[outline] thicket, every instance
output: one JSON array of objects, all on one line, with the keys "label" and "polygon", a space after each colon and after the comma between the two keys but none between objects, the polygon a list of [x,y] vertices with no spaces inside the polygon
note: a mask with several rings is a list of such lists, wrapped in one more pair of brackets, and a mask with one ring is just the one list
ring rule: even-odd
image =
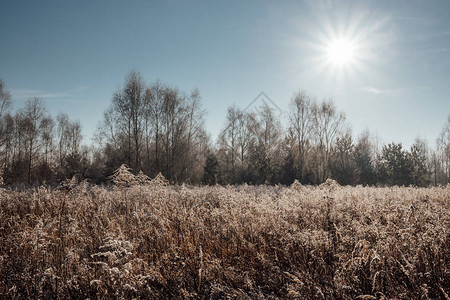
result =
[{"label": "thicket", "polygon": [[331,178],[343,185],[396,185],[413,186],[445,185],[450,182],[450,116],[437,140],[435,149],[431,149],[424,140],[417,139],[409,150],[399,144],[392,142],[379,148],[370,133],[364,132],[355,140],[343,113],[339,111],[331,100],[320,101],[302,92],[294,94],[290,102],[289,113],[280,115],[268,106],[256,103],[244,110],[234,106],[228,108],[225,123],[214,144],[211,140],[204,125],[205,112],[202,108],[199,90],[187,93],[159,82],[146,84],[138,72],[132,71],[125,78],[124,84],[113,94],[111,103],[99,123],[91,147],[84,146],[81,123],[71,120],[67,114],[60,113],[55,118],[47,113],[44,103],[40,98],[27,99],[24,107],[12,113],[12,97],[0,79],[0,174],[7,185],[27,185],[54,184],[73,176],[99,183],[105,183],[111,173],[123,164],[127,164],[136,174],[141,171],[152,178],[161,172],[171,183],[208,184],[278,184],[291,185],[296,179],[303,184],[318,185]]}]

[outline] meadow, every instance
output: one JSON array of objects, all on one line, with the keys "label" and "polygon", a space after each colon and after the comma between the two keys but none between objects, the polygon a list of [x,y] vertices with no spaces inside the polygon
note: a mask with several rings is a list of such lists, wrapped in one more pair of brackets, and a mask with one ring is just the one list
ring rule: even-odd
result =
[{"label": "meadow", "polygon": [[294,183],[291,187],[277,186],[175,186],[153,181],[128,187],[103,187],[80,183],[67,190],[54,190],[44,186],[22,191],[4,188],[0,196],[0,298],[91,299],[308,299],[450,299],[450,186],[429,188],[397,187],[342,187],[331,180],[317,188]]}]

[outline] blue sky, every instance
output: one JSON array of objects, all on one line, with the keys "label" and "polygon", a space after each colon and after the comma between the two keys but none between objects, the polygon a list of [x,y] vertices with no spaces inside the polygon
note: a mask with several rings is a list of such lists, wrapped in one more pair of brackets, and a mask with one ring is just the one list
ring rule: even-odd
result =
[{"label": "blue sky", "polygon": [[[122,84],[125,76],[133,68],[140,72],[148,83],[160,80],[187,92],[195,88],[200,90],[203,107],[207,111],[206,126],[214,139],[223,126],[227,107],[235,104],[244,109],[262,90],[286,113],[289,100],[296,91],[302,90],[319,99],[333,99],[338,108],[345,113],[355,137],[366,128],[386,143],[393,141],[409,146],[417,136],[426,138],[432,147],[450,112],[450,2],[444,1],[187,1],[0,1],[0,76],[13,94],[16,108],[22,107],[27,98],[37,95],[44,100],[51,115],[64,112],[82,123],[85,142],[89,142],[114,93]],[[351,41],[354,48],[352,61],[344,66],[336,66],[326,58],[330,43],[337,39]]]}]

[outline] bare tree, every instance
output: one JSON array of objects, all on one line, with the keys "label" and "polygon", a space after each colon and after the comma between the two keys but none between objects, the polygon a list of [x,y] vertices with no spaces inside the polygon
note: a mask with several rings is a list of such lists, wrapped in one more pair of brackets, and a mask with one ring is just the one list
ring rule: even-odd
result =
[{"label": "bare tree", "polygon": [[35,155],[36,150],[38,146],[39,128],[45,112],[45,108],[43,102],[39,98],[35,97],[30,99],[26,102],[25,107],[23,110],[24,121],[25,131],[25,140],[27,144],[28,150],[28,183],[31,183],[31,174],[33,159]]},{"label": "bare tree", "polygon": [[199,89],[195,89],[191,92],[190,96],[185,99],[186,104],[185,116],[186,132],[184,136],[186,147],[190,151],[182,151],[183,155],[180,177],[190,181],[193,174],[199,174],[203,171],[202,168],[196,170],[196,172],[190,172],[190,169],[196,166],[202,166],[204,161],[206,160],[206,153],[203,148],[208,141],[208,138],[204,129],[204,120],[205,112],[201,107],[200,98],[201,100]]},{"label": "bare tree", "polygon": [[261,110],[257,114],[259,127],[257,131],[258,135],[259,144],[263,146],[266,150],[268,154],[272,154],[273,151],[276,147],[280,137],[281,133],[281,125],[279,121],[275,116],[273,110],[267,106],[263,106]]},{"label": "bare tree", "polygon": [[69,147],[71,154],[76,154],[80,153],[81,142],[82,140],[82,130],[81,125],[79,121],[74,121],[69,123],[68,140],[69,138]]},{"label": "bare tree", "polygon": [[236,162],[237,144],[239,125],[239,120],[241,113],[236,106],[228,107],[226,118],[226,123],[225,128],[223,132],[223,141],[228,149],[229,149],[231,169],[232,177],[234,177],[235,173]]},{"label": "bare tree", "polygon": [[342,132],[345,119],[345,115],[343,113],[337,112],[336,108],[333,102],[329,100],[313,106],[313,110],[316,140],[316,152],[318,160],[317,169],[318,178],[323,182],[329,177],[329,166],[330,154],[333,146],[338,135]]},{"label": "bare tree", "polygon": [[6,87],[3,81],[0,78],[0,119],[3,119],[3,117],[10,109],[12,105],[12,100],[11,95],[6,89]]},{"label": "bare tree", "polygon": [[70,124],[69,118],[67,114],[61,113],[59,113],[56,118],[57,120],[57,126],[58,148],[58,159],[60,167],[63,167],[65,158],[67,156],[68,152],[68,135]]},{"label": "bare tree", "polygon": [[449,114],[447,121],[442,130],[437,140],[437,153],[436,155],[438,167],[437,176],[437,181],[442,184],[446,184],[450,182],[450,116]]},{"label": "bare tree", "polygon": [[45,163],[48,164],[49,162],[49,156],[51,156],[53,147],[54,131],[54,126],[55,124],[52,118],[47,116],[43,118],[40,124],[40,130],[44,148],[44,155]]},{"label": "bare tree", "polygon": [[67,168],[68,161],[69,159],[74,166],[74,160],[82,160],[81,156],[85,156],[81,150],[82,135],[82,131],[81,124],[77,121],[71,121],[68,115],[63,113],[57,114],[57,147],[59,168],[60,176],[69,176],[73,173]]},{"label": "bare tree", "polygon": [[8,155],[10,151],[11,141],[9,138],[11,135],[11,127],[7,125],[11,125],[11,117],[9,116],[9,112],[12,105],[12,101],[10,93],[7,91],[5,86],[2,80],[0,78],[0,152],[4,158],[2,160],[4,169],[7,165]]},{"label": "bare tree", "polygon": [[193,170],[197,164],[203,166],[203,161],[197,161],[206,154],[199,155],[204,144],[206,134],[203,128],[204,115],[200,105],[200,94],[195,89],[188,97],[177,89],[168,87],[160,82],[156,82],[147,88],[138,72],[132,71],[126,78],[124,88],[115,93],[113,99],[111,107],[105,112],[104,119],[99,125],[96,135],[97,139],[104,148],[106,168],[116,169],[121,163],[127,163],[136,172],[142,169],[150,175],[156,175],[159,171],[172,181],[183,181],[195,177],[200,179],[203,168],[194,176]]},{"label": "bare tree", "polygon": [[258,129],[256,117],[253,112],[246,112],[233,105],[227,109],[227,117],[224,128],[219,135],[219,145],[220,149],[218,155],[224,174],[223,179],[228,182],[240,182],[244,179],[237,177],[242,177],[243,173],[249,162],[246,161],[250,153],[250,149],[251,145],[256,143],[256,138]]},{"label": "bare tree", "polygon": [[431,173],[430,170],[431,170],[430,166],[431,164],[428,147],[426,140],[420,138],[416,138],[415,143],[411,146],[410,157],[413,165],[412,170],[413,185],[420,186],[424,187],[429,185],[431,181],[430,178]]},{"label": "bare tree", "polygon": [[163,107],[165,94],[168,88],[160,82],[158,81],[146,90],[145,97],[146,106],[145,121],[145,140],[148,165],[152,160],[152,156],[151,151],[152,147],[152,143],[154,143],[154,155],[153,153],[155,169],[159,171],[161,167],[160,163],[161,159],[161,154],[160,150],[161,146],[163,113]]},{"label": "bare tree", "polygon": [[[196,154],[204,143],[206,134],[203,129],[203,112],[200,107],[199,100],[199,93],[194,91],[189,97],[182,94],[179,90],[172,88],[166,88],[164,94],[162,109],[162,121],[161,125],[162,147],[161,151],[163,160],[163,170],[170,179],[177,182],[187,180],[192,177],[187,171],[193,168]],[[196,177],[200,180],[202,169]]]},{"label": "bare tree", "polygon": [[111,145],[115,149],[119,149],[120,140],[119,138],[120,132],[118,128],[116,119],[118,118],[117,112],[112,108],[114,107],[110,107],[103,113],[103,119],[97,127],[97,130],[94,136],[95,140],[99,145],[104,146],[107,144]]},{"label": "bare tree", "polygon": [[14,151],[15,125],[14,117],[9,114],[4,116],[1,122],[1,133],[0,131],[1,137],[0,144],[3,158],[2,161],[3,168],[2,169],[3,171],[8,168],[9,165],[12,161]]},{"label": "bare tree", "polygon": [[311,136],[314,129],[314,117],[312,108],[313,108],[315,102],[303,92],[297,92],[292,99],[290,105],[289,124],[297,143],[299,176],[303,179],[305,171],[306,159]]},{"label": "bare tree", "polygon": [[239,110],[238,117],[237,140],[237,146],[238,146],[241,165],[243,165],[246,158],[247,152],[252,138],[252,134],[250,130],[251,124],[254,117],[251,113],[247,113]]},{"label": "bare tree", "polygon": [[249,149],[250,153],[249,171],[248,178],[251,182],[260,184],[274,181],[274,175],[276,175],[276,166],[280,164],[279,160],[281,156],[277,155],[279,151],[281,132],[281,124],[271,108],[267,106],[263,106],[262,108],[257,110],[254,115],[255,119],[250,119],[249,127],[254,137],[250,139]]},{"label": "bare tree", "polygon": [[117,112],[120,117],[115,120],[119,122],[119,127],[126,137],[128,146],[127,152],[128,158],[128,164],[134,169],[140,169],[140,154],[141,140],[143,136],[145,110],[145,93],[146,89],[145,84],[140,74],[133,70],[126,76],[124,88],[115,93],[113,99],[113,109]]}]

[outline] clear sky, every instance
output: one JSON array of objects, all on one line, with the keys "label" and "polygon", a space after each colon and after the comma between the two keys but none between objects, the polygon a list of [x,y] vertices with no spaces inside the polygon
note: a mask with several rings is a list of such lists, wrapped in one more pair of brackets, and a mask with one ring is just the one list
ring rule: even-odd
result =
[{"label": "clear sky", "polygon": [[223,126],[227,107],[235,104],[244,109],[262,90],[286,113],[289,100],[295,91],[302,90],[320,100],[332,98],[339,109],[345,113],[355,136],[367,128],[384,142],[402,142],[408,148],[417,136],[427,139],[432,147],[450,112],[450,1],[184,1],[10,1],[0,0],[0,76],[14,97],[16,107],[22,107],[27,98],[38,95],[44,100],[50,113],[67,112],[71,118],[81,122],[85,139],[88,143],[111,100],[113,93],[122,85],[125,75],[133,68],[141,72],[145,80],[150,83],[158,79],[187,92],[196,87],[200,90],[203,106],[207,113],[206,128],[214,139]]}]

